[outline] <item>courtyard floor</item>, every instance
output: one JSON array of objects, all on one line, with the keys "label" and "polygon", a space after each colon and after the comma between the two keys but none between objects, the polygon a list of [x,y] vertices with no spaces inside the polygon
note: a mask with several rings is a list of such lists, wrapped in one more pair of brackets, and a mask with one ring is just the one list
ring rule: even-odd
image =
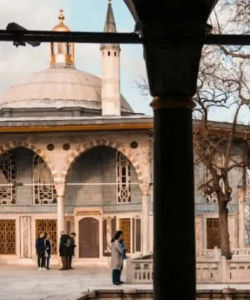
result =
[{"label": "courtyard floor", "polygon": [[[89,290],[104,289],[121,289],[121,286],[115,287],[111,283],[110,270],[106,268],[84,266],[80,267],[76,267],[74,270],[66,271],[59,271],[57,267],[55,267],[48,271],[38,271],[37,268],[30,266],[2,266],[0,268],[0,299],[3,300],[59,300],[76,300],[86,292]],[[145,285],[123,284],[122,289],[152,289],[152,285]],[[217,285],[207,284],[197,285],[197,289],[221,289],[229,286],[224,284]],[[238,284],[236,285],[230,285],[230,287],[240,289],[250,289],[250,285],[244,284]]]},{"label": "courtyard floor", "polygon": [[[111,278],[110,269],[106,268],[84,266],[77,267],[73,270],[65,271],[60,271],[58,267],[54,267],[50,270],[39,271],[37,268],[30,266],[6,266],[0,265],[0,299],[3,300],[59,300],[73,300],[77,299],[89,290],[104,289],[122,289],[121,286],[115,287],[111,283]],[[151,289],[153,285],[138,285],[124,284],[122,287],[125,289]]]}]

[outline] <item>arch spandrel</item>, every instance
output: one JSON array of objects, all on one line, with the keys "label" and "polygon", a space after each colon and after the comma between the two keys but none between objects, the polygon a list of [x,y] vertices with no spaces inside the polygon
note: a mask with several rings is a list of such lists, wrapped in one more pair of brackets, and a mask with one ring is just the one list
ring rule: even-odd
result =
[{"label": "arch spandrel", "polygon": [[92,149],[99,146],[105,146],[110,147],[120,152],[128,159],[135,169],[138,179],[139,184],[141,191],[143,191],[142,187],[144,182],[150,182],[150,165],[149,156],[144,154],[143,157],[140,152],[140,147],[137,151],[138,153],[136,154],[136,150],[129,149],[129,146],[106,139],[96,139],[84,143],[79,147],[69,153],[66,158],[65,163],[60,173],[61,174],[60,179],[58,177],[58,181],[65,183],[70,168],[72,164],[79,156]]},{"label": "arch spandrel", "polygon": [[54,166],[53,165],[51,161],[43,150],[35,145],[29,142],[24,140],[25,141],[15,141],[6,143],[0,146],[0,155],[4,154],[6,152],[13,150],[17,148],[25,148],[32,151],[36,154],[41,157],[51,171],[52,175],[53,175]]}]

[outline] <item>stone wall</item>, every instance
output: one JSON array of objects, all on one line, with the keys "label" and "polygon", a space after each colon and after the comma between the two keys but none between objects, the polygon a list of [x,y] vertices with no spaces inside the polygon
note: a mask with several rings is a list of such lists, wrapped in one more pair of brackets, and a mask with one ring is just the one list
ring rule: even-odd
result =
[{"label": "stone wall", "polygon": [[[153,290],[147,289],[149,290],[137,289],[120,289],[116,290],[97,290],[88,292],[77,300],[97,299],[95,300],[118,299],[139,299],[144,300],[153,299]],[[236,300],[241,300],[250,299],[250,290],[238,290],[226,288],[222,290],[198,290],[196,294],[196,300],[208,300],[215,299]]]}]

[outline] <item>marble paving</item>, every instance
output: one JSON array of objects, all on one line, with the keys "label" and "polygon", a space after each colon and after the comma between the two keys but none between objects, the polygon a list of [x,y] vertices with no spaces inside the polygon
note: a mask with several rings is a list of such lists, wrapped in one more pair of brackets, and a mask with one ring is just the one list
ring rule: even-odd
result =
[{"label": "marble paving", "polygon": [[[0,268],[0,299],[3,300],[69,300],[75,300],[89,290],[102,289],[121,289],[121,285],[117,287],[112,285],[110,269],[106,268],[88,267],[90,266],[82,267],[77,267],[73,270],[67,271],[60,271],[58,267],[52,267],[52,269],[48,271],[40,271],[36,268],[31,266],[2,266]],[[123,289],[151,289],[153,285],[138,285],[124,284]]]},{"label": "marble paving", "polygon": [[[81,266],[69,271],[59,271],[59,267],[52,267],[52,269],[48,271],[40,271],[36,268],[32,266],[6,266],[0,265],[0,300],[75,300],[77,299],[89,290],[104,289],[121,289],[121,286],[115,287],[111,283],[111,276],[109,268],[99,267]],[[250,289],[250,284],[200,284],[196,287],[202,290],[221,289],[228,287],[245,290]],[[149,285],[124,284],[122,287],[127,290],[132,289],[152,289],[152,285],[148,284]]]}]

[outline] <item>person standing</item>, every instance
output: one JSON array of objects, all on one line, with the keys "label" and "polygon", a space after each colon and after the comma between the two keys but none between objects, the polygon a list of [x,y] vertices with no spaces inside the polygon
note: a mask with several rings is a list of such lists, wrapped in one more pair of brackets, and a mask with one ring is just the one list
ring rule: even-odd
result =
[{"label": "person standing", "polygon": [[50,234],[48,234],[46,235],[45,244],[45,266],[47,269],[48,271],[50,268],[50,261],[52,246],[51,238]]},{"label": "person standing", "polygon": [[73,231],[70,235],[71,245],[70,244],[71,249],[69,261],[69,269],[73,269],[72,266],[72,258],[74,255],[74,250],[76,246],[75,243],[75,237],[76,235]]},{"label": "person standing", "polygon": [[45,234],[43,231],[39,236],[36,241],[36,244],[37,260],[39,270],[45,270]]},{"label": "person standing", "polygon": [[121,231],[117,231],[111,241],[112,245],[111,252],[111,259],[112,277],[112,281],[114,285],[119,285],[123,283],[120,280],[121,272],[123,261],[123,252],[120,241],[123,239],[123,232]]},{"label": "person standing", "polygon": [[70,236],[64,232],[61,232],[61,235],[59,247],[59,251],[62,261],[62,268],[59,270],[68,270],[69,268],[69,264],[71,249],[70,247],[71,243]]},{"label": "person standing", "polygon": [[121,246],[122,252],[122,256],[123,262],[121,267],[121,271],[119,275],[120,275],[119,278],[119,280],[120,284],[124,283],[124,282],[120,280],[122,269],[123,271],[124,261],[127,257],[126,256],[126,249],[124,240],[123,239],[119,241]]}]

